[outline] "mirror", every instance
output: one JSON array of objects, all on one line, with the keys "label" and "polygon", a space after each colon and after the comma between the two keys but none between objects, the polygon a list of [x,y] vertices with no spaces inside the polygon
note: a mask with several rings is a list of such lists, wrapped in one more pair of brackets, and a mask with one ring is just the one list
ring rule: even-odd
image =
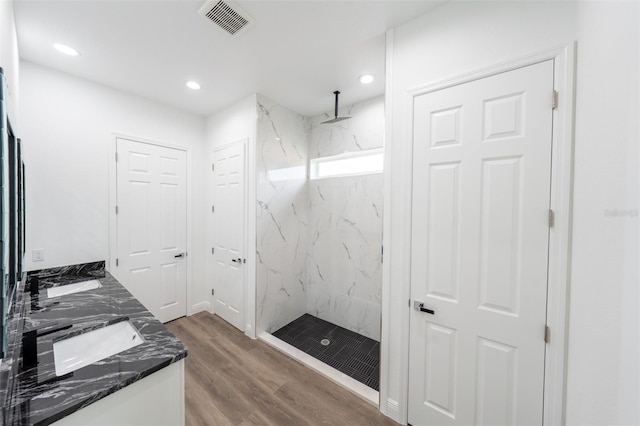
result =
[{"label": "mirror", "polygon": [[5,358],[7,342],[7,321],[12,311],[13,303],[16,299],[16,291],[22,275],[22,262],[25,250],[25,189],[24,164],[22,158],[22,146],[20,140],[16,137],[6,112],[3,95],[5,84],[2,71],[0,68],[0,134],[1,138],[0,147],[0,209],[2,213],[0,221],[0,251],[1,321],[2,332],[0,334],[0,357]]}]

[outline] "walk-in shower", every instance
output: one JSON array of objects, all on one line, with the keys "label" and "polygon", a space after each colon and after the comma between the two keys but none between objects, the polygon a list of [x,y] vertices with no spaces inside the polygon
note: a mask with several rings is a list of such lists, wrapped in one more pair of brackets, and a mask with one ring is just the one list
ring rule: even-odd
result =
[{"label": "walk-in shower", "polygon": [[[309,118],[298,115],[263,97],[258,98],[257,151],[257,330],[269,333],[377,391],[379,380],[379,351],[381,312],[383,174],[376,162],[381,159],[384,121],[383,96],[350,106],[341,111],[341,116],[352,116],[351,120],[321,125],[331,116],[327,114]],[[314,172],[310,174],[308,168],[310,161],[314,166]]]}]

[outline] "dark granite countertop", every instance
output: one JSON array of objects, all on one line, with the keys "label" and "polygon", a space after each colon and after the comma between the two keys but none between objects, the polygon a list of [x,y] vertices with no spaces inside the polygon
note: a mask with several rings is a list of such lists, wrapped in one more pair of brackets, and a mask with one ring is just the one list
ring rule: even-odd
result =
[{"label": "dark granite countertop", "polygon": [[[5,403],[4,421],[9,425],[48,425],[149,375],[185,357],[187,353],[185,346],[112,276],[104,270],[104,262],[31,272],[40,276],[40,294],[32,297],[26,291],[22,297],[24,321],[23,325],[24,331],[54,324],[59,326],[72,325],[68,328],[38,338],[38,366],[25,370],[15,366],[21,361],[13,359],[14,366]],[[93,330],[127,318],[137,329],[145,341],[140,345],[60,377],[55,376],[53,352],[53,342]],[[97,279],[102,284],[101,288],[54,298],[47,298],[46,288],[82,281]],[[20,351],[14,348],[13,353],[19,355]]]}]

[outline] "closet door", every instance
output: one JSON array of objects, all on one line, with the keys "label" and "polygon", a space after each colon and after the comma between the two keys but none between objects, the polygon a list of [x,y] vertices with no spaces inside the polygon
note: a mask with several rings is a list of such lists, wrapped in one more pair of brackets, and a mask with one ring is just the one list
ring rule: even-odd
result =
[{"label": "closet door", "polygon": [[245,228],[246,195],[245,180],[245,141],[239,141],[221,148],[214,151],[213,176],[213,206],[212,210],[213,220],[213,263],[214,313],[218,315],[242,331],[244,330],[245,283],[246,279]]},{"label": "closet door", "polygon": [[117,167],[117,217],[118,277],[122,284],[163,323],[186,315],[186,226],[186,151],[123,139],[117,139],[118,160]]},{"label": "closet door", "polygon": [[414,103],[412,242],[409,402],[409,422],[414,425],[540,425],[542,421],[551,166],[552,126],[553,61],[548,61],[417,96]]}]

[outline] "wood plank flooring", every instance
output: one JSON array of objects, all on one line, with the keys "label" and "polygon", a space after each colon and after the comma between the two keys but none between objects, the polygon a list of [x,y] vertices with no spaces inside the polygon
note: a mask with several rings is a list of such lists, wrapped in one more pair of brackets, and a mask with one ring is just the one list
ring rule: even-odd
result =
[{"label": "wood plank flooring", "polygon": [[397,426],[395,422],[381,414],[376,407],[369,404],[293,359],[258,340],[252,340],[217,316],[204,312],[189,317],[185,317],[165,324],[188,348],[185,371],[186,399],[186,424],[190,426],[203,425],[365,425]]}]

